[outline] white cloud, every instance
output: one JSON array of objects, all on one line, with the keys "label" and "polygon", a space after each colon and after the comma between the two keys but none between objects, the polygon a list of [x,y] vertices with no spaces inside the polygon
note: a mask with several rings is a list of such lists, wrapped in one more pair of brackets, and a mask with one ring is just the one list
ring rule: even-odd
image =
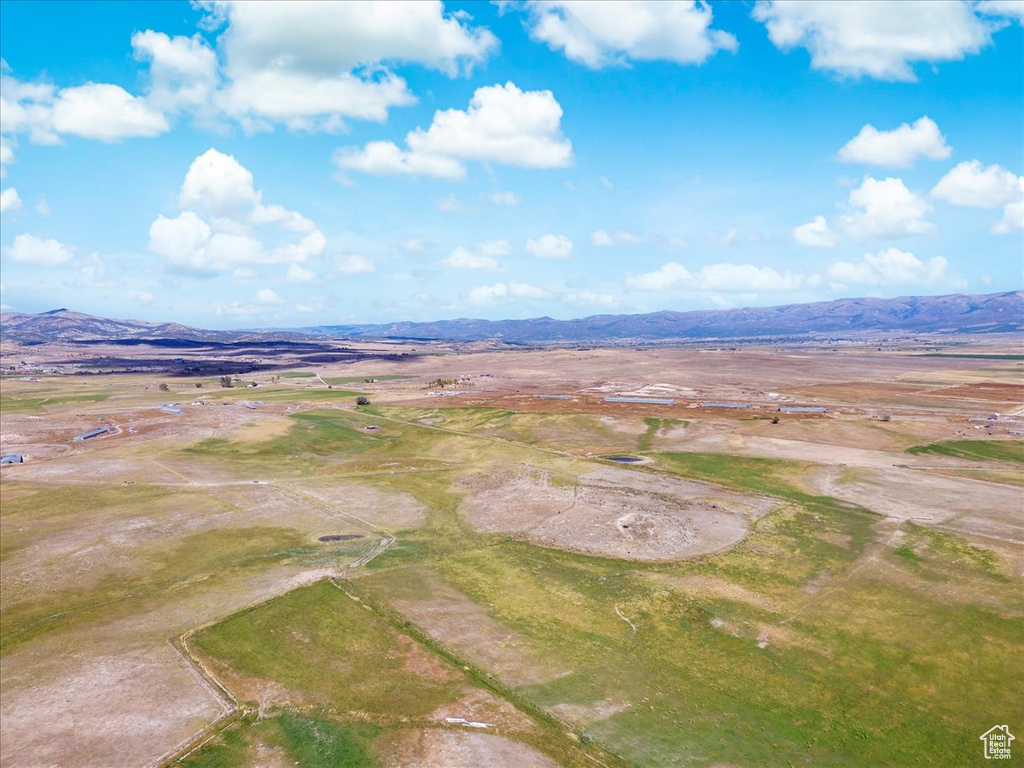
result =
[{"label": "white cloud", "polygon": [[130,294],[131,298],[137,302],[145,304],[152,303],[155,299],[154,295],[147,291],[137,291]]},{"label": "white cloud", "polygon": [[614,185],[607,177],[602,175],[599,180],[602,185],[608,189],[614,189]]},{"label": "white cloud", "polygon": [[936,123],[924,115],[911,125],[904,123],[892,131],[881,131],[869,124],[864,125],[858,134],[839,150],[838,156],[841,161],[900,168],[909,167],[919,158],[938,160],[948,158],[952,152]]},{"label": "white cloud", "polygon": [[999,234],[1008,234],[1017,231],[1024,230],[1024,201],[1020,201],[1013,203],[1008,203],[1004,208],[1004,212],[1003,219],[992,227],[992,231]]},{"label": "white cloud", "polygon": [[[231,156],[211,149],[194,159],[187,172],[179,196],[180,214],[172,219],[159,215],[150,228],[150,250],[166,258],[169,266],[182,271],[205,274],[231,270],[237,275],[248,266],[256,264],[301,263],[322,256],[326,246],[326,239],[313,222],[298,213],[277,205],[263,205],[261,192],[254,187],[252,173]],[[264,235],[267,227],[304,235],[298,240],[285,239],[268,248],[256,234]]]},{"label": "white cloud", "polygon": [[440,264],[447,267],[461,269],[496,269],[499,265],[497,258],[507,256],[511,253],[511,247],[507,240],[492,240],[483,242],[471,249],[460,246],[455,248],[448,257],[442,260]]},{"label": "white cloud", "polygon": [[623,230],[618,230],[608,231],[601,229],[591,233],[591,243],[596,246],[601,247],[609,247],[636,244],[642,242],[642,237],[634,233]]},{"label": "white cloud", "polygon": [[0,193],[0,213],[17,210],[22,207],[22,201],[16,189],[11,187],[2,190]]},{"label": "white cloud", "polygon": [[82,266],[75,280],[75,284],[79,286],[93,288],[113,285],[113,283],[105,282],[106,270],[105,264],[98,253],[92,253],[86,264]]},{"label": "white cloud", "polygon": [[191,37],[179,36],[171,37],[161,32],[148,30],[132,34],[131,43],[136,60],[149,61],[150,83],[146,101],[157,110],[173,113],[182,109],[202,111],[211,109],[214,95],[218,85],[218,63],[216,54],[199,35]]},{"label": "white cloud", "polygon": [[206,247],[212,233],[210,227],[193,212],[185,211],[172,220],[160,214],[149,229],[149,250],[165,257],[171,266],[191,271],[211,271],[211,267],[206,260]]},{"label": "white cloud", "polygon": [[35,210],[41,215],[50,215],[52,212],[51,208],[48,202],[45,197],[41,197],[35,207]]},{"label": "white cloud", "polygon": [[914,254],[890,247],[875,254],[866,253],[860,262],[836,262],[827,269],[827,277],[834,290],[841,290],[849,285],[862,286],[894,286],[898,285],[921,286],[947,285],[954,288],[966,288],[966,280],[948,274],[948,261],[940,255],[922,262]]},{"label": "white cloud", "polygon": [[541,299],[550,297],[550,292],[536,286],[528,284],[513,282],[507,283],[499,282],[492,285],[478,286],[470,289],[468,296],[469,303],[475,306],[481,306],[508,301],[515,298],[530,299]]},{"label": "white cloud", "polygon": [[790,272],[780,273],[769,267],[759,267],[747,264],[741,265],[726,263],[720,263],[702,267],[697,277],[697,287],[703,290],[734,292],[738,291],[757,292],[784,291],[797,290],[805,284],[805,278],[801,275],[795,275]]},{"label": "white cloud", "polygon": [[311,283],[315,281],[316,277],[315,273],[311,270],[307,269],[296,263],[289,264],[285,279],[289,283]]},{"label": "white cloud", "polygon": [[4,257],[16,262],[31,264],[46,267],[54,267],[66,265],[72,261],[72,252],[70,248],[54,239],[39,239],[27,233],[16,236],[11,246],[4,248],[2,252]]},{"label": "white cloud", "polygon": [[490,195],[489,198],[492,202],[498,205],[505,205],[510,206],[517,205],[522,201],[519,195],[510,191],[506,191],[504,192],[496,192]]},{"label": "white cloud", "polygon": [[851,190],[849,197],[850,205],[855,209],[853,213],[841,217],[842,224],[847,233],[858,239],[893,238],[927,233],[934,230],[934,225],[923,219],[931,210],[930,204],[917,194],[909,190],[900,178],[887,178],[881,181],[867,175],[859,188]]},{"label": "white cloud", "polygon": [[692,284],[693,276],[685,267],[677,262],[671,261],[654,271],[635,276],[629,275],[626,280],[626,286],[631,289],[636,290],[653,291],[666,290],[677,287]]},{"label": "white cloud", "polygon": [[1020,23],[1024,24],[1024,2],[1021,0],[978,0],[975,7],[978,12],[984,15],[989,15],[997,17],[1004,17],[1016,19]]},{"label": "white cloud", "polygon": [[802,246],[814,248],[833,248],[837,241],[837,234],[830,229],[824,216],[818,215],[810,222],[798,226],[793,229],[793,238]]},{"label": "white cloud", "polygon": [[476,90],[467,110],[437,110],[428,129],[417,128],[405,136],[406,150],[386,141],[371,142],[363,147],[343,147],[335,153],[333,160],[340,169],[377,174],[416,174],[456,180],[465,177],[465,161],[490,162],[532,168],[564,167],[570,163],[572,156],[571,143],[562,135],[560,125],[562,109],[550,91],[522,91],[510,81],[504,85],[485,86]]},{"label": "white cloud", "polygon": [[526,244],[526,250],[536,258],[562,260],[571,259],[574,247],[572,241],[564,235],[545,234],[535,239],[527,239]]},{"label": "white cloud", "polygon": [[90,83],[79,87],[63,89],[53,107],[52,120],[53,129],[58,133],[71,134],[106,142],[115,142],[125,138],[157,136],[168,131],[170,126],[163,114],[153,109],[142,99],[132,95],[117,85],[97,83]]},{"label": "white cloud", "polygon": [[256,302],[265,305],[278,305],[283,303],[282,299],[271,289],[267,288],[259,290],[254,297]]},{"label": "white cloud", "polygon": [[1024,177],[1020,177],[999,165],[991,165],[984,168],[978,159],[960,163],[944,175],[931,191],[932,196],[960,206],[984,208],[996,208],[1016,201],[1024,195]]},{"label": "white cloud", "polygon": [[6,166],[14,162],[14,154],[13,149],[5,138],[0,137],[0,178],[6,177],[7,171]]},{"label": "white cloud", "polygon": [[712,11],[707,5],[693,2],[664,2],[636,0],[575,0],[571,2],[556,0],[552,2],[529,2],[530,34],[533,39],[547,43],[552,50],[563,50],[567,58],[592,68],[626,64],[631,60],[644,61],[665,60],[683,64],[701,64],[718,50],[735,51],[738,47],[735,36],[719,30],[711,29]]},{"label": "white cloud", "polygon": [[339,273],[348,275],[365,274],[370,274],[377,271],[377,266],[372,260],[365,256],[356,254],[352,254],[341,257],[336,260],[336,269]]},{"label": "white cloud", "polygon": [[771,42],[782,51],[802,47],[810,51],[812,68],[832,71],[842,76],[858,78],[863,76],[892,81],[916,81],[912,65],[918,62],[936,63],[963,59],[966,55],[976,53],[991,42],[991,32],[998,26],[978,18],[969,2],[942,0],[917,0],[913,2],[877,2],[873,0],[845,0],[841,2],[804,2],[797,0],[758,0],[752,17],[766,24]]},{"label": "white cloud", "polygon": [[384,121],[390,108],[415,102],[404,81],[386,69],[390,63],[414,63],[455,75],[482,61],[499,45],[497,40],[487,29],[470,27],[460,14],[445,14],[442,2],[330,2],[212,3],[213,16],[229,24],[220,41],[228,83],[219,96],[220,106],[250,127],[259,128],[275,121],[300,130],[339,130],[345,118]]},{"label": "white cloud", "polygon": [[703,267],[694,275],[682,265],[675,261],[667,263],[655,271],[635,276],[631,275],[626,278],[626,287],[633,290],[661,291],[679,288],[694,290],[734,292],[792,291],[819,282],[815,276],[808,277],[788,272],[781,273],[769,267],[760,267],[748,264],[715,263]]}]

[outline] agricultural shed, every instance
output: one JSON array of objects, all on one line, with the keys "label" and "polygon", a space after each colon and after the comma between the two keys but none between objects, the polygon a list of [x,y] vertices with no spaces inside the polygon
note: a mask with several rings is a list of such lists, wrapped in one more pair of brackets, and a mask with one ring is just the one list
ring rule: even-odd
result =
[{"label": "agricultural shed", "polygon": [[20,464],[24,462],[23,456],[15,453],[9,453],[11,454],[6,454],[0,457],[0,465]]}]

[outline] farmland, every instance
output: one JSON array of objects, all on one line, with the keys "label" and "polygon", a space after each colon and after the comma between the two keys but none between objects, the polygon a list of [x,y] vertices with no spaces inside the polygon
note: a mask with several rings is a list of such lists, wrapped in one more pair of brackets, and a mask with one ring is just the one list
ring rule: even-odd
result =
[{"label": "farmland", "polygon": [[[122,374],[3,381],[3,451],[24,454],[26,463],[2,468],[0,669],[3,679],[0,761],[5,765],[514,765],[696,766],[969,764],[978,758],[977,738],[995,723],[1024,723],[1024,684],[1014,670],[1024,649],[1024,526],[1020,498],[1021,440],[1009,433],[1024,410],[1023,362],[981,345],[949,351],[878,352],[876,348],[696,350],[436,350],[431,354],[251,374],[229,389],[212,378]],[[608,395],[672,397],[672,405],[603,402]],[[778,414],[780,403],[823,407],[825,414]],[[77,444],[70,436],[100,424],[112,430]],[[701,407],[707,401],[748,403],[735,412]],[[475,383],[433,395],[436,380]],[[160,411],[164,402],[180,403],[181,415]]]}]

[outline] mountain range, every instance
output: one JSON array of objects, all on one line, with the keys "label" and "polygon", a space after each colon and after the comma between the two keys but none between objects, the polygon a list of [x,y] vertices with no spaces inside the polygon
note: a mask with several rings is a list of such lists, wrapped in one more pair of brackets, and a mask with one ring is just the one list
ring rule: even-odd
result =
[{"label": "mountain range", "polygon": [[62,309],[36,314],[7,313],[0,315],[0,333],[4,341],[31,344],[52,341],[182,340],[192,342],[241,343],[274,340],[299,340],[303,337],[372,338],[463,341],[498,340],[513,343],[549,343],[651,340],[657,341],[792,336],[841,335],[865,332],[951,333],[962,334],[1024,331],[1024,290],[992,294],[840,299],[832,301],[780,306],[680,312],[668,311],[630,315],[598,315],[572,320],[557,320],[549,317],[493,321],[467,318],[429,322],[401,322],[386,324],[331,325],[290,329],[234,331],[204,330],[178,324],[102,318]]}]

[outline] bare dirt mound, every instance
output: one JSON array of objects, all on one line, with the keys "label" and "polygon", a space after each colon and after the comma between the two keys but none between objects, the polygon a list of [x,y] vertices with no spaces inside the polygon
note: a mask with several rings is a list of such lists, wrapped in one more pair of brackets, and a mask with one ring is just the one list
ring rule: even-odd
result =
[{"label": "bare dirt mound", "polygon": [[775,503],[761,498],[741,496],[709,484],[650,475],[607,467],[578,477],[574,483],[526,466],[501,474],[468,478],[466,487],[472,490],[459,509],[476,529],[489,532],[521,533],[537,543],[599,555],[647,561],[676,559],[713,552],[732,545],[743,539],[749,531],[749,521],[771,510]]}]

